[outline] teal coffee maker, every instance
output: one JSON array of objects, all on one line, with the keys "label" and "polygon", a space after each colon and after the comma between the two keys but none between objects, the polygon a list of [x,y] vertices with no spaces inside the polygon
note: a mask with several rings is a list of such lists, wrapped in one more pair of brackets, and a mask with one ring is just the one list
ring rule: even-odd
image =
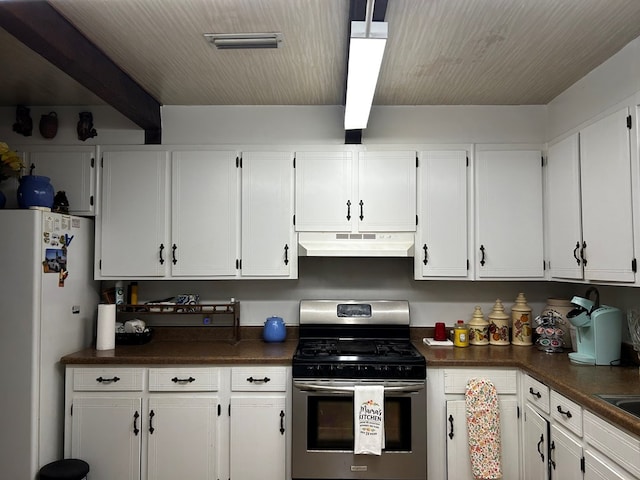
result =
[{"label": "teal coffee maker", "polygon": [[[576,328],[577,351],[568,354],[570,361],[577,364],[600,365],[616,365],[620,363],[623,313],[620,309],[600,304],[599,293],[596,288],[590,287],[587,291],[584,298],[574,296],[570,302],[576,307],[567,314],[567,318]],[[590,296],[595,293],[595,301],[590,300]]]}]

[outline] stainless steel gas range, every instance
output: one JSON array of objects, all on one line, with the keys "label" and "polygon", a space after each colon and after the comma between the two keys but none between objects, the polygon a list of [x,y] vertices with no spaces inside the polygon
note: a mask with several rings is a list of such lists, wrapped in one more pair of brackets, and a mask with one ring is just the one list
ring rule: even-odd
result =
[{"label": "stainless steel gas range", "polygon": [[[408,301],[305,300],[300,303],[300,341],[293,358],[293,390],[292,479],[322,479],[423,480],[426,476],[426,368],[425,359],[410,342],[410,320]],[[385,443],[380,456],[354,454],[354,391],[357,385],[382,385],[384,389],[384,421]]]}]

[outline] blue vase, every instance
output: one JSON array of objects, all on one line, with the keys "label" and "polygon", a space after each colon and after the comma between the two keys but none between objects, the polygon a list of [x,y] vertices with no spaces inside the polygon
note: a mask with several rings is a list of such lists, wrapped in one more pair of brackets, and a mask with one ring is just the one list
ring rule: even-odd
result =
[{"label": "blue vase", "polygon": [[6,204],[6,197],[4,193],[0,190],[0,209],[4,209],[4,208]]},{"label": "blue vase", "polygon": [[41,207],[52,208],[54,200],[54,189],[50,182],[50,178],[45,176],[31,175],[26,175],[20,178],[20,184],[17,191],[17,197],[19,208]]}]

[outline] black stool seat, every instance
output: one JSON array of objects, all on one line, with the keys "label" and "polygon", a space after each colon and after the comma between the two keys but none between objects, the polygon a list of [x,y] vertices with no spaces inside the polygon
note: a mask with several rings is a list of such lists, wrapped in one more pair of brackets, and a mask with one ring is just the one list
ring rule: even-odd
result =
[{"label": "black stool seat", "polygon": [[64,460],[55,461],[46,465],[39,470],[39,480],[81,480],[85,478],[89,471],[89,466],[87,462],[77,459],[62,459]]}]

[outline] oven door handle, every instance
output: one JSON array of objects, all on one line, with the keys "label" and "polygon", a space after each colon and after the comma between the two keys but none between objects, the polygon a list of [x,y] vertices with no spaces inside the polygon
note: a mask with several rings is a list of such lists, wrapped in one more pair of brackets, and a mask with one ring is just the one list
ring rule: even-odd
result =
[{"label": "oven door handle", "polygon": [[[294,381],[293,383],[294,387],[302,391],[314,391],[332,393],[354,392],[356,386],[334,386],[311,383],[298,382]],[[384,386],[384,392],[392,392],[413,393],[422,390],[425,386],[424,382],[417,382],[415,383],[408,383],[395,386]]]}]

